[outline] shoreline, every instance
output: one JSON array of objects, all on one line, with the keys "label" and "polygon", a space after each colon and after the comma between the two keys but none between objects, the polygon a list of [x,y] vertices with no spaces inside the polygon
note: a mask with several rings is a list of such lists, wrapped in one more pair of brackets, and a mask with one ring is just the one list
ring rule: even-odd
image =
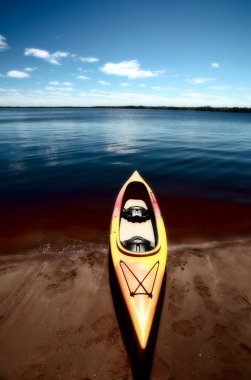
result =
[{"label": "shoreline", "polygon": [[[92,242],[109,243],[109,231],[112,211],[114,203],[114,197],[108,194],[101,196],[88,196],[84,194],[74,195],[68,195],[55,198],[53,197],[42,200],[31,200],[2,203],[0,219],[0,254],[20,252],[25,252],[44,244],[58,244],[63,247],[73,241],[88,241]],[[212,241],[233,240],[251,237],[251,205],[240,204],[228,202],[169,196],[158,196],[158,200],[166,228],[169,244],[192,244]]]}]

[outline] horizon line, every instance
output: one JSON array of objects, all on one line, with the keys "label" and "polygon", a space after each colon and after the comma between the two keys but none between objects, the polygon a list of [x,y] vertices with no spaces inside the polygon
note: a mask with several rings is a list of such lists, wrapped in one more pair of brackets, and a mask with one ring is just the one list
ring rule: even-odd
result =
[{"label": "horizon line", "polygon": [[48,106],[40,105],[42,106],[12,106],[14,105],[6,106],[1,106],[0,104],[0,109],[7,108],[33,108],[31,109],[40,108],[84,108],[88,109],[93,108],[97,108],[120,109],[145,109],[168,110],[201,111],[232,112],[247,113],[251,113],[251,107],[241,107],[237,106],[231,107],[225,106],[221,107],[207,106],[154,106],[132,105],[124,105],[118,106],[108,105],[86,106],[68,105]]}]

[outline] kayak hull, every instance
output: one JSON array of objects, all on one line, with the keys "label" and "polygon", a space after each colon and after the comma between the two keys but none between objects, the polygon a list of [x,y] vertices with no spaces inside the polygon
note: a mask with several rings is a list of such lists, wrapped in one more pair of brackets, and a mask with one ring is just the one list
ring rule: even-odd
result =
[{"label": "kayak hull", "polygon": [[[151,189],[138,172],[134,172],[119,192],[114,208],[112,217],[110,235],[110,244],[112,260],[117,280],[130,317],[132,322],[133,327],[140,349],[145,351],[150,333],[165,273],[167,254],[167,241],[165,227],[156,199]],[[139,183],[144,186],[148,194],[151,204],[153,212],[157,239],[155,246],[151,250],[144,252],[133,252],[124,247],[120,239],[121,233],[120,229],[121,223],[121,211],[123,204],[123,200],[126,190],[130,184],[133,190],[133,183]]]}]

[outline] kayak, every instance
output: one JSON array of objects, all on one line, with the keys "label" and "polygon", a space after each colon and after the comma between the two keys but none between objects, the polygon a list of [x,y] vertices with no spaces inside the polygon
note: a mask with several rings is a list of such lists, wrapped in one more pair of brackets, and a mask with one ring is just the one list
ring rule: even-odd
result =
[{"label": "kayak", "polygon": [[150,333],[156,309],[165,272],[167,255],[167,241],[165,228],[158,204],[154,195],[151,189],[136,170],[123,186],[120,191],[116,200],[112,217],[110,235],[110,245],[112,260],[118,283],[129,314],[138,343],[141,350],[145,350]]}]

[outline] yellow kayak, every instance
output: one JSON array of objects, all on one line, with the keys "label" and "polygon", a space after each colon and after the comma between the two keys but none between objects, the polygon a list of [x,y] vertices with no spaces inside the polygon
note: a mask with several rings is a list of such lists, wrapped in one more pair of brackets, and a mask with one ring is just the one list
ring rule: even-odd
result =
[{"label": "yellow kayak", "polygon": [[122,188],[119,193],[114,207],[111,224],[110,237],[110,244],[112,259],[117,279],[135,331],[140,348],[144,350],[146,347],[155,313],[162,284],[165,271],[167,255],[167,241],[165,227],[156,199],[151,189],[136,170]]}]

